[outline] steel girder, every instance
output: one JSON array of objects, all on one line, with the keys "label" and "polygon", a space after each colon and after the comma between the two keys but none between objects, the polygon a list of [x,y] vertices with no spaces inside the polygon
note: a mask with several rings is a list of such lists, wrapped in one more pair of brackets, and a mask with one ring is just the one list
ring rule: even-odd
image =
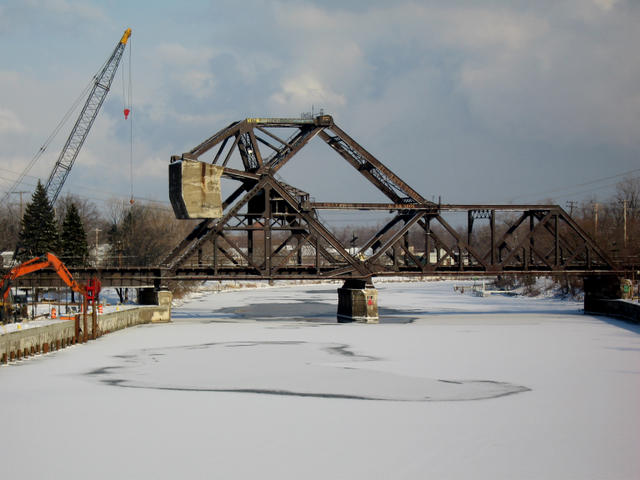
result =
[{"label": "steel girder", "polygon": [[[257,279],[302,278],[368,278],[381,275],[442,275],[519,273],[612,272],[617,269],[609,258],[563,209],[556,205],[446,205],[429,202],[337,126],[328,114],[309,118],[251,118],[231,124],[181,156],[174,156],[171,160],[190,159],[210,162],[225,167],[222,177],[239,183],[223,202],[223,218],[205,219],[161,262],[170,278],[234,278]],[[393,203],[315,203],[310,201],[309,194],[281,181],[276,173],[316,136],[326,143]],[[324,209],[357,210],[387,210],[393,217],[357,249],[348,248],[319,219],[317,212]],[[467,213],[466,227],[446,219],[449,213]],[[477,225],[487,219],[490,225]]]}]

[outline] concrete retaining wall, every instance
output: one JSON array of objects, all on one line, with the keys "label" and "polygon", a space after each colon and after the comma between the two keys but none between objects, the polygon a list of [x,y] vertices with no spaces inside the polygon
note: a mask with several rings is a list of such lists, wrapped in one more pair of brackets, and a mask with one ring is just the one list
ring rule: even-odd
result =
[{"label": "concrete retaining wall", "polygon": [[626,300],[618,299],[596,299],[589,302],[588,311],[586,306],[585,309],[585,313],[600,314],[621,318],[634,323],[640,324],[640,304]]},{"label": "concrete retaining wall", "polygon": [[[66,347],[82,340],[83,334],[76,338],[74,320],[66,320],[60,322],[40,327],[29,328],[0,335],[0,362],[4,364],[33,355],[45,353]],[[169,322],[171,313],[171,293],[160,291],[158,295],[158,305],[150,306],[144,306],[98,315],[96,337],[117,330],[141,324],[150,323]],[[89,339],[93,334],[91,327],[91,319],[89,315],[87,325]]]},{"label": "concrete retaining wall", "polygon": [[45,326],[26,329],[8,333],[0,336],[0,361],[3,364],[29,356],[44,353],[66,347],[75,343],[75,321],[69,320]]}]

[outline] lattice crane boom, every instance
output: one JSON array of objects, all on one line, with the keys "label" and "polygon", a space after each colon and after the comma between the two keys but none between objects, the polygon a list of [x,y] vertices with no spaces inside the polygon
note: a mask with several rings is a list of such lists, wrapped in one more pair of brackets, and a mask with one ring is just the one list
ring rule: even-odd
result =
[{"label": "lattice crane boom", "polygon": [[125,48],[131,34],[130,27],[124,33],[110,57],[96,76],[93,87],[69,136],[45,185],[45,189],[52,204],[55,202],[86,138],[108,92],[116,72]]}]

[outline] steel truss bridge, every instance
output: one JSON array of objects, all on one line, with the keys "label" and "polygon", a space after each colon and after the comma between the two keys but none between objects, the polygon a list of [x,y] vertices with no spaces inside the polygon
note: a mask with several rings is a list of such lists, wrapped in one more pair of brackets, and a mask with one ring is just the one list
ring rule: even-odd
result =
[{"label": "steel truss bridge", "polygon": [[[559,205],[464,205],[435,203],[424,198],[334,123],[332,116],[320,115],[306,118],[250,118],[232,123],[188,152],[172,157],[170,161],[195,160],[223,167],[223,217],[215,219],[204,219],[156,267],[91,269],[71,270],[78,276],[97,274],[106,286],[158,286],[170,280],[234,279],[239,280],[325,279],[340,280],[358,279],[367,280],[377,276],[441,276],[521,274],[551,275],[562,274],[584,275],[621,273],[621,269]],[[312,139],[319,139],[381,193],[382,203],[314,202],[310,194],[284,182],[278,174]],[[388,211],[388,218],[371,236],[357,244],[340,238],[321,220],[319,213],[325,210]],[[56,284],[54,276],[42,271],[35,279],[23,279],[22,285],[37,281],[39,286]]]}]

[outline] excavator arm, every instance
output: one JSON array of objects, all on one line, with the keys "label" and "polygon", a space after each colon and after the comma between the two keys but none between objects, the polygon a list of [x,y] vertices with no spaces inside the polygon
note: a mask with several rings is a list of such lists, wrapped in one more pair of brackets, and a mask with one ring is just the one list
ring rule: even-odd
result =
[{"label": "excavator arm", "polygon": [[46,255],[29,260],[13,268],[4,276],[0,282],[0,294],[3,301],[6,301],[9,294],[10,288],[14,280],[30,273],[47,268],[53,268],[66,285],[70,287],[73,291],[85,296],[86,294],[86,288],[77,283],[73,278],[71,274],[61,260],[52,253],[47,253]]}]

